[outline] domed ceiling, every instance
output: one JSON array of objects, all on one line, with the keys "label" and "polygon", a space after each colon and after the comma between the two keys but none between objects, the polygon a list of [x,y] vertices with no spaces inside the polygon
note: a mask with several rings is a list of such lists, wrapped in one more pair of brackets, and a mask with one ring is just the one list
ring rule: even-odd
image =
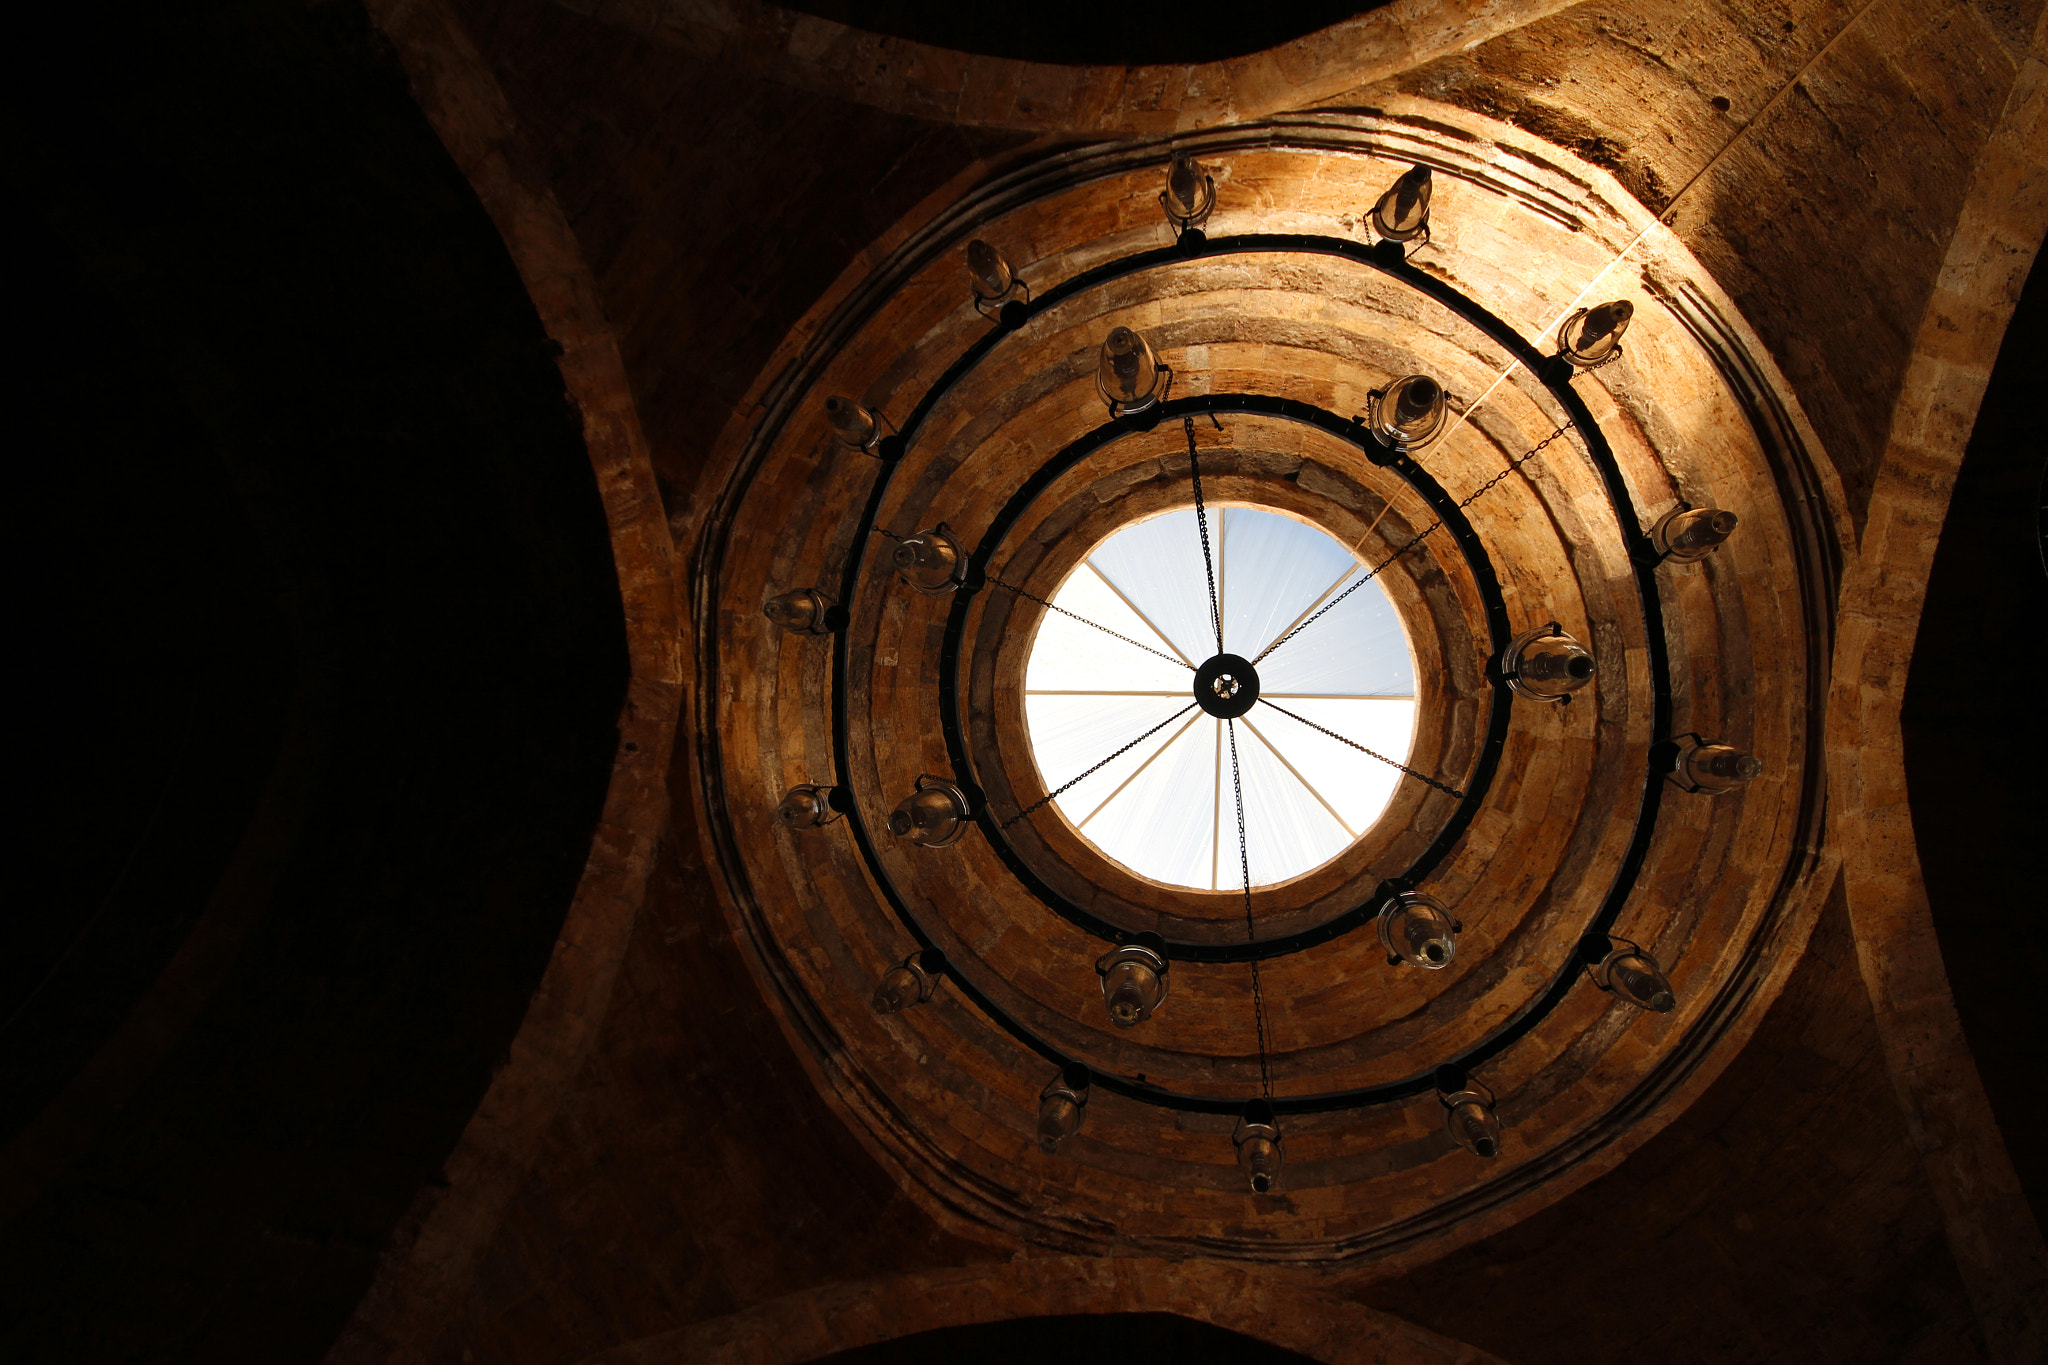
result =
[{"label": "domed ceiling", "polygon": [[[1730,306],[1668,232],[1601,174],[1484,120],[1418,101],[1384,114],[1307,116],[1196,137],[1046,156],[905,227],[893,252],[804,322],[813,344],[777,388],[725,492],[703,562],[718,618],[700,645],[700,771],[736,924],[783,1023],[848,1124],[930,1212],[1017,1244],[1333,1262],[1469,1235],[1565,1193],[1643,1140],[1727,1059],[1776,992],[1774,944],[1809,912],[1819,805],[1814,725],[1830,545],[1796,406]],[[1260,509],[1318,529],[1372,568],[1413,654],[1414,726],[1388,805],[1332,858],[1295,876],[1253,874],[1298,817],[1251,791],[1240,834],[1229,771],[1297,716],[1277,694],[1218,727],[1199,782],[1149,814],[1164,843],[1199,825],[1222,872],[1211,889],[1146,876],[1090,840],[1052,796],[1075,776],[1034,759],[1026,668],[1045,630],[1091,635],[1105,660],[1144,644],[1110,621],[1048,620],[1063,583],[1119,530],[1198,507],[1213,540],[1231,509]],[[1520,636],[1557,631],[1585,645],[1597,670],[1567,704],[1515,692],[1500,665]],[[1391,965],[1374,917],[1403,890],[1439,901],[1460,925],[1447,966]],[[1118,326],[1144,336],[1172,377],[1158,405],[1112,417],[1097,386],[1098,351]],[[1413,373],[1442,384],[1448,413],[1437,440],[1403,455],[1369,435],[1376,394]],[[1131,943],[1164,951],[1166,998],[1133,1028],[1111,1022],[1097,961]],[[1668,974],[1677,1008],[1649,1013],[1594,984],[1584,952],[1611,939],[1644,948]],[[1553,360],[1559,324],[1577,309],[1618,299],[1636,309],[1618,360],[1581,372]],[[1377,246],[1365,218],[1384,189],[1415,164],[1435,172],[1428,244]],[[1661,564],[1647,532],[1684,505],[1732,510],[1740,529],[1716,554]],[[890,834],[889,814],[919,787],[956,784],[972,822],[943,848]],[[1706,739],[1757,755],[1763,774],[1724,795],[1690,791],[1668,771],[1678,747]],[[1482,1159],[1452,1141],[1438,1088],[1470,1077],[1505,1125],[1498,1158]],[[1273,1193],[1253,1194],[1232,1146],[1248,1100],[1276,1110],[1285,1163]],[[1214,215],[1182,239],[1160,202],[1173,153],[1193,154],[1216,180]],[[1273,658],[1343,652],[1359,622],[1315,614],[1320,586],[1284,615]],[[954,581],[923,592],[891,569],[892,542],[934,530],[960,553]],[[970,238],[993,244],[1025,284],[1004,311],[977,309],[964,259]],[[1086,1074],[1084,1122],[1052,1153],[1035,1141],[1042,1090]],[[939,979],[923,1004],[880,1015],[870,1003],[883,973],[921,951]],[[1142,724],[1101,713],[1101,756],[1142,762],[1156,722],[1196,705],[1191,691]],[[836,786],[845,818],[802,830],[777,824],[785,791]],[[763,602],[810,588],[831,611],[814,632],[778,629]],[[850,447],[827,419],[828,397],[880,415],[872,449]]]},{"label": "domed ceiling", "polygon": [[[1404,0],[1272,50],[1196,66],[1022,63],[1006,41],[970,56],[897,39],[746,0],[348,0],[322,7],[221,5],[61,23],[23,162],[37,256],[49,547],[36,574],[70,627],[34,655],[86,724],[46,768],[61,894],[33,905],[10,1045],[29,1073],[5,1155],[9,1359],[146,1355],[224,1361],[790,1361],[992,1320],[1022,1350],[1033,1318],[1120,1350],[1106,1315],[1176,1313],[1327,1360],[2040,1360],[2039,993],[2030,991],[2029,769],[2006,761],[2030,686],[2042,291],[2042,2],[1774,7],[1747,0]],[[1039,683],[1040,663],[1128,688],[1135,657],[1209,747],[1097,818],[1082,806],[1152,755],[1148,715]],[[1279,526],[1374,574],[1336,608],[1268,557],[1246,608],[1247,526]],[[1498,646],[1557,625],[1594,666],[1568,706],[1504,690]],[[1448,386],[1441,437],[1394,459],[1355,422],[1395,375]],[[1099,401],[1096,358],[1118,328],[1156,345],[1172,388],[1120,422]],[[1436,173],[1432,241],[1394,260],[1362,220],[1381,190],[1419,164]],[[1561,316],[1607,300],[1636,309],[1618,360],[1576,376],[1546,370]],[[1670,1013],[1636,1011],[1588,980],[1579,950],[1637,940],[1674,986]],[[1388,964],[1374,915],[1404,883],[1445,907],[1439,967]],[[1659,770],[1697,732],[1756,754],[1763,771],[1731,795],[1689,794]],[[1718,555],[1652,566],[1643,532],[1683,500],[1740,515]],[[1174,151],[1199,155],[1220,191],[1202,243],[1175,242],[1157,202]],[[1149,941],[1172,963],[1164,1000],[1117,1028],[1097,964],[1141,960]],[[138,701],[136,661],[169,636],[219,656],[164,708]],[[1456,1146],[1435,1092],[1447,1063],[1503,1125],[1493,1157]],[[1005,320],[969,306],[968,242],[1005,251],[1031,291]],[[1270,1093],[1284,1160],[1267,1194],[1233,1160],[1247,1102]],[[762,603],[814,587],[833,598],[822,635],[776,629]],[[1322,798],[1350,821],[1327,855],[1277,860]],[[1230,720],[1203,709],[1194,671],[1220,646],[1244,702]],[[875,458],[835,438],[832,398],[881,412]],[[791,831],[777,804],[823,782],[850,813]],[[936,818],[927,848],[887,831],[917,783]],[[1339,715],[1370,701],[1415,711],[1392,736]]]}]

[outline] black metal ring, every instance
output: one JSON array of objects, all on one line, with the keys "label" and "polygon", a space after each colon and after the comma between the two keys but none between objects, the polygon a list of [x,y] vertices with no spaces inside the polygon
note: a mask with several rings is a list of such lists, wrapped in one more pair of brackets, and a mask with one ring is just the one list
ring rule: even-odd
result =
[{"label": "black metal ring", "polygon": [[1235,654],[1222,653],[1209,658],[1196,671],[1193,686],[1193,698],[1206,714],[1223,719],[1233,719],[1243,715],[1256,703],[1260,692],[1260,684],[1255,664]]},{"label": "black metal ring", "polygon": [[[991,558],[1016,522],[1049,485],[1099,449],[1165,421],[1199,413],[1264,415],[1311,426],[1354,445],[1400,475],[1429,505],[1458,544],[1476,583],[1494,654],[1505,645],[1510,632],[1504,598],[1490,557],[1462,510],[1429,473],[1407,456],[1385,450],[1363,425],[1301,401],[1246,394],[1210,394],[1170,400],[1136,419],[1121,419],[1098,426],[1047,461],[997,513],[969,560],[967,584],[984,583]],[[1405,869],[1387,880],[1416,884],[1442,861],[1478,813],[1496,771],[1510,722],[1510,694],[1496,678],[1483,741],[1461,801],[1431,844]],[[1372,920],[1380,899],[1376,895],[1324,923],[1293,934],[1245,942],[1195,944],[1167,941],[1166,952],[1172,960],[1211,963],[1241,962],[1285,956],[1342,937]],[[940,646],[940,725],[956,774],[969,781],[977,780],[959,709],[959,661],[972,594],[957,593]],[[976,819],[993,848],[1022,884],[1047,907],[1086,932],[1112,942],[1126,941],[1130,934],[1065,897],[1043,881],[1012,845],[998,820],[984,802]]]},{"label": "black metal ring", "polygon": [[[1006,308],[998,325],[966,349],[924,395],[901,428],[905,449],[939,400],[1011,334],[1040,313],[1088,289],[1158,266],[1234,254],[1311,254],[1342,258],[1382,272],[1437,301],[1480,329],[1540,380],[1569,416],[1601,477],[1626,543],[1644,628],[1652,697],[1652,734],[1669,732],[1672,712],[1670,665],[1652,554],[1618,463],[1587,406],[1539,351],[1503,321],[1446,283],[1402,261],[1385,259],[1353,240],[1291,234],[1256,234],[1208,240],[1136,254],[1085,271],[1015,310]],[[1661,801],[1662,775],[1646,762],[1644,790],[1629,845],[1586,934],[1605,933],[1617,922],[1647,855]],[[1519,1041],[1560,1004],[1577,980],[1576,954],[1555,976],[1545,992],[1472,1047],[1445,1063],[1472,1070]],[[1435,1068],[1384,1085],[1272,1101],[1279,1114],[1327,1112],[1405,1100],[1434,1090]],[[1243,1101],[1181,1094],[1105,1073],[1092,1072],[1096,1085],[1131,1099],[1180,1111],[1233,1114]],[[887,874],[862,816],[856,810],[845,819],[862,856],[900,922],[923,949],[936,946]],[[1020,1043],[1059,1067],[1073,1066],[1073,1059],[1002,1010],[954,966],[949,970],[962,994]],[[842,573],[841,601],[850,601],[858,586],[870,534],[898,461],[880,465]],[[835,760],[843,786],[851,769],[846,712],[848,637],[842,630],[833,635],[833,728]],[[1232,394],[1235,410],[1287,416],[1287,400]],[[1196,410],[1208,398],[1174,400],[1143,416],[1150,420]],[[1498,765],[1492,728],[1479,764]],[[941,705],[958,707],[956,686],[942,689]],[[1504,610],[1501,627],[1493,632],[1497,649],[1506,639]],[[1333,930],[1354,912],[1308,933]],[[1506,705],[1494,707],[1504,736]],[[964,619],[965,602],[956,602],[952,616]],[[1124,431],[1137,429],[1137,421],[1114,424]]]}]

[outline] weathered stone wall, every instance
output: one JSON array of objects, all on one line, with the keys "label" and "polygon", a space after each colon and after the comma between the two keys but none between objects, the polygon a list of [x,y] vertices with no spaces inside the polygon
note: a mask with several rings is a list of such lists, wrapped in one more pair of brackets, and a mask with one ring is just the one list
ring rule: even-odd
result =
[{"label": "weathered stone wall", "polygon": [[[1862,523],[1918,326],[1971,180],[1972,169],[2026,54],[2042,7],[2028,1],[1745,3],[1740,0],[1593,0],[1398,77],[1393,87],[1501,118],[1609,168],[1647,207],[1662,213],[1685,191],[1670,220],[1760,333],[1798,392],[1838,469],[1857,523]],[[1377,103],[1379,92],[1365,87],[1330,103]]]}]

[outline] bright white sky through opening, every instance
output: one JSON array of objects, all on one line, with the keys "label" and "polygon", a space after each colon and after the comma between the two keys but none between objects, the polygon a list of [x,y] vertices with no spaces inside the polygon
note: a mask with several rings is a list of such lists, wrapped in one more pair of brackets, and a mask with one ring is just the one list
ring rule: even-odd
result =
[{"label": "bright white sky through opening", "polygon": [[[1265,699],[1399,762],[1409,756],[1414,724],[1414,668],[1401,623],[1377,582],[1369,582],[1258,665],[1262,700],[1236,722],[1251,884],[1258,886],[1295,877],[1335,857],[1376,821],[1391,799],[1401,773],[1278,712]],[[1044,615],[1026,668],[1026,713],[1033,753],[1049,789],[1063,784],[1192,702],[1193,669],[1217,652],[1196,515],[1188,508],[1125,527],[1100,544],[1051,599],[1065,610],[1187,662],[1184,668],[1054,612]],[[1104,854],[1148,879],[1201,889],[1235,889],[1242,886],[1227,723],[1195,709],[1062,794],[1055,805]],[[1254,660],[1269,644],[1366,572],[1351,552],[1325,532],[1290,517],[1250,508],[1210,509],[1226,652]]]}]

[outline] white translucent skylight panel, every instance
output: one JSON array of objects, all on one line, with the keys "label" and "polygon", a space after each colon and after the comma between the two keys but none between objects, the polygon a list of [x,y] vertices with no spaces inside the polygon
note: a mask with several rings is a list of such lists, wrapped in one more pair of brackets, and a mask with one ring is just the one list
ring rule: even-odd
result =
[{"label": "white translucent skylight panel", "polygon": [[[1108,856],[1148,877],[1175,884],[1207,888],[1211,884],[1218,721],[1204,715],[1082,830]],[[1077,822],[1088,814],[1062,801],[1062,811]],[[1232,812],[1229,848],[1235,854],[1235,820]]]},{"label": "white translucent skylight panel", "polygon": [[[1331,805],[1345,822],[1361,833],[1380,816],[1402,777],[1399,771],[1262,704],[1254,708],[1248,718]],[[1411,749],[1415,710],[1413,701],[1379,700],[1282,700],[1278,705],[1399,762],[1405,760]]]},{"label": "white translucent skylight panel", "polygon": [[[1352,838],[1300,779],[1240,720],[1237,726],[1237,747],[1244,799],[1246,835],[1245,846],[1252,886],[1280,881],[1317,866],[1342,851]],[[1235,797],[1225,790],[1226,858],[1218,883],[1224,887],[1243,884],[1243,872],[1237,860]]]},{"label": "white translucent skylight panel", "polygon": [[[1114,535],[1092,554],[1089,561],[1196,665],[1215,655],[1215,629],[1209,611],[1208,580],[1196,518],[1191,508],[1133,524]],[[1214,512],[1210,515],[1212,544],[1216,529]]]},{"label": "white translucent skylight panel", "polygon": [[1221,583],[1226,651],[1248,658],[1257,654],[1315,602],[1334,581],[1356,568],[1356,559],[1328,534],[1288,516],[1247,508],[1221,508],[1222,535],[1217,539],[1224,571]]},{"label": "white translucent skylight panel", "polygon": [[1366,583],[1257,665],[1263,694],[1307,693],[1405,697],[1414,696],[1413,666],[1399,618],[1375,579]]},{"label": "white translucent skylight panel", "polygon": [[[1236,803],[1222,722],[1184,710],[1191,700],[1189,667],[1137,648],[1078,621],[1054,613],[1044,619],[1027,668],[1026,716],[1041,774],[1050,787],[1062,786],[1099,762],[1104,766],[1061,795],[1057,808],[1104,852],[1143,875],[1170,883],[1229,891],[1242,884]],[[1378,819],[1403,776],[1393,767],[1260,704],[1237,727],[1246,821],[1245,856],[1254,886],[1286,880],[1329,861]],[[1366,583],[1260,665],[1263,697],[1399,761],[1410,751],[1414,721],[1413,668],[1399,620],[1376,582]],[[1127,527],[1105,542],[1063,585],[1053,600],[1067,611],[1195,663],[1216,649],[1199,534],[1191,508]],[[1212,544],[1226,627],[1226,649],[1252,657],[1363,572],[1347,549],[1319,529],[1280,514],[1245,508],[1216,508],[1210,516]]]},{"label": "white translucent skylight panel", "polygon": [[[1026,691],[1173,691],[1191,697],[1193,673],[1186,667],[1117,639],[1089,625],[1049,611],[1043,616],[1026,669]],[[1069,578],[1052,600],[1069,612],[1170,655],[1173,650],[1084,563]]]},{"label": "white translucent skylight panel", "polygon": [[[1178,697],[1052,696],[1027,694],[1024,705],[1034,756],[1049,790],[1057,789],[1191,703]],[[1200,712],[1190,712],[1058,797],[1059,808],[1075,823],[1082,821],[1146,761],[1172,740],[1176,731]]]}]

